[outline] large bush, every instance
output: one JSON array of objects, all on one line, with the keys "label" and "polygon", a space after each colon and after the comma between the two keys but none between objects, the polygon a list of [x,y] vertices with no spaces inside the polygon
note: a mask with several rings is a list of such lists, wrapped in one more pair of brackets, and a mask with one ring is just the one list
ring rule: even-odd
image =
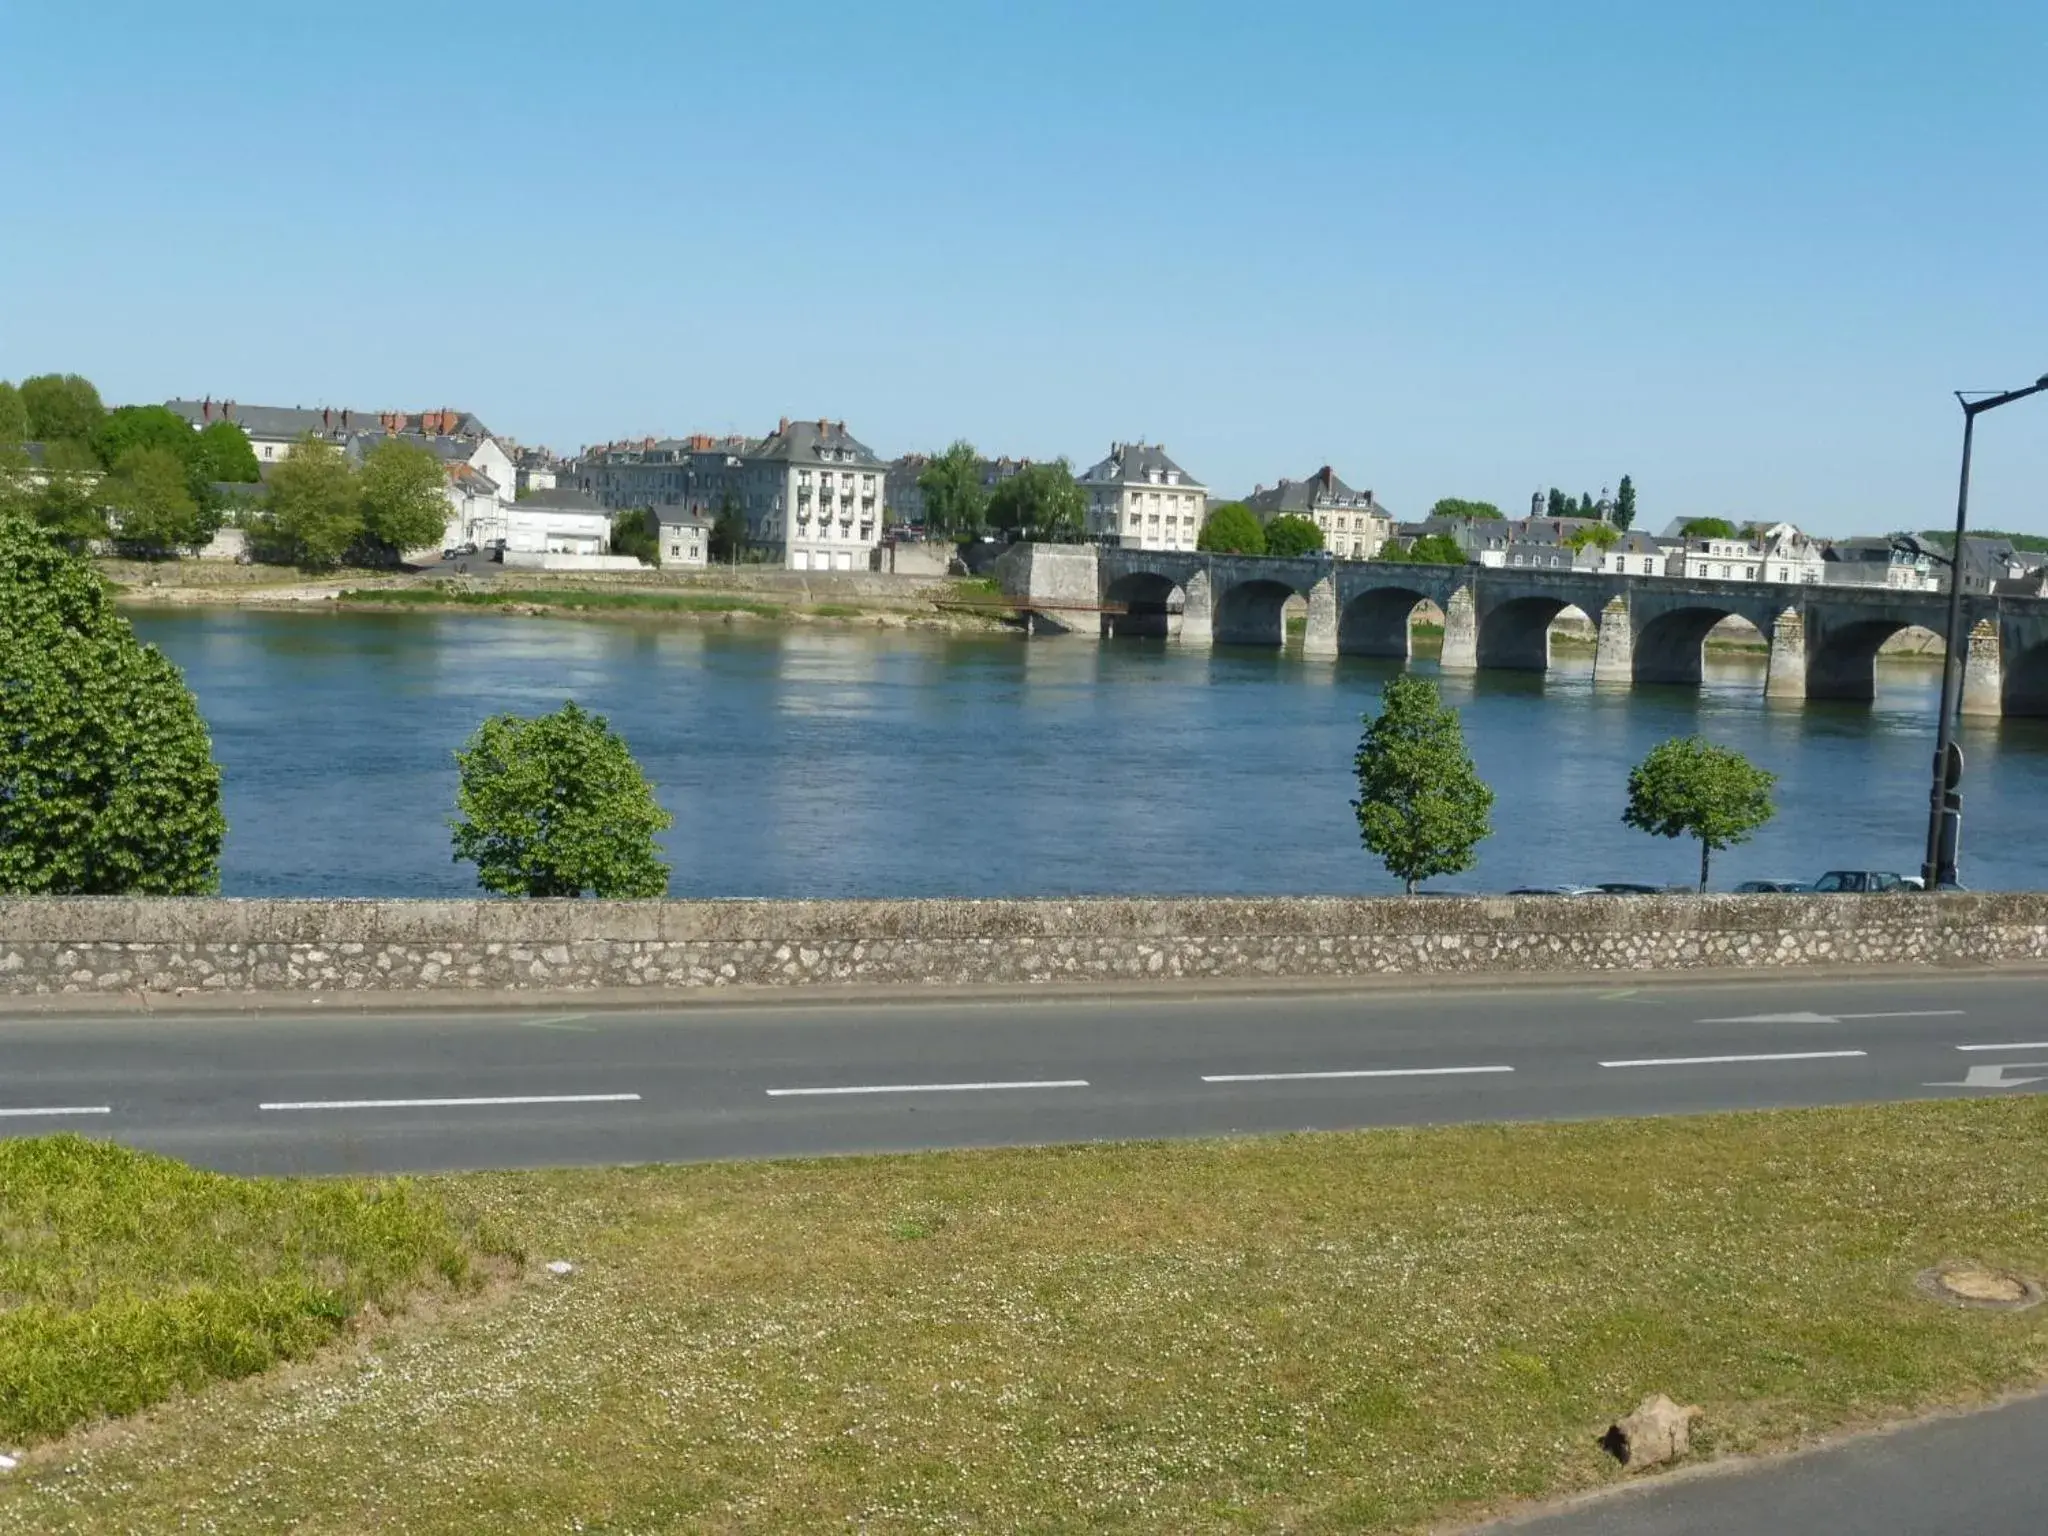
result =
[{"label": "large bush", "polygon": [[221,779],[204,722],[178,670],[155,648],[138,643],[97,573],[22,514],[0,512],[0,893],[200,895],[215,890],[225,824],[220,805]]}]

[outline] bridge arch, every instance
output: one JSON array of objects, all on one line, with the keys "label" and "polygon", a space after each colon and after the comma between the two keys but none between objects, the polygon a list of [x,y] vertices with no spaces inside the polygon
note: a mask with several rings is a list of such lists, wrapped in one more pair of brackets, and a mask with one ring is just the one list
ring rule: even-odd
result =
[{"label": "bridge arch", "polygon": [[1243,578],[1230,584],[1215,601],[1214,643],[1279,647],[1284,644],[1288,602],[1303,596],[1292,583],[1266,576]]},{"label": "bridge arch", "polygon": [[1809,627],[1807,649],[1807,698],[1864,701],[1876,698],[1876,661],[1881,647],[1896,634],[1915,626],[1912,619],[1884,613],[1827,625],[1817,642]]},{"label": "bridge arch", "polygon": [[1373,588],[1352,596],[1340,611],[1338,630],[1338,649],[1341,654],[1408,659],[1412,653],[1411,629],[1414,611],[1424,603],[1434,601],[1432,595],[1409,586],[1393,585]]},{"label": "bridge arch", "polygon": [[1104,632],[1116,638],[1138,637],[1161,638],[1171,636],[1184,611],[1187,596],[1178,581],[1155,571],[1132,571],[1111,580],[1104,594],[1104,604],[1110,611],[1104,615]]},{"label": "bridge arch", "polygon": [[1654,614],[1643,623],[1633,637],[1632,672],[1634,682],[1697,686],[1702,681],[1704,652],[1710,634],[1725,621],[1735,618],[1767,640],[1768,632],[1758,629],[1756,617],[1740,605],[1725,605],[1703,600]]},{"label": "bridge arch", "polygon": [[2038,643],[2004,652],[2001,691],[2001,713],[2007,717],[2048,718],[2048,638]]},{"label": "bridge arch", "polygon": [[1550,664],[1550,629],[1557,616],[1576,605],[1567,597],[1533,594],[1510,598],[1485,608],[1478,614],[1477,665],[1482,668],[1546,671]]}]

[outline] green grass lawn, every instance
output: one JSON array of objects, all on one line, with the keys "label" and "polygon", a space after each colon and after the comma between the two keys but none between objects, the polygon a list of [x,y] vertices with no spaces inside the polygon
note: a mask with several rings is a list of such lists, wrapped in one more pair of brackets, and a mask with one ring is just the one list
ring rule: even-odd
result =
[{"label": "green grass lawn", "polygon": [[[1917,1270],[1962,1257],[2048,1275],[2048,1098],[2026,1098],[1670,1120],[1465,1128],[736,1165],[460,1176],[419,1183],[463,1224],[503,1231],[533,1259],[519,1283],[393,1321],[300,1365],[169,1402],[138,1421],[51,1444],[0,1485],[0,1529],[11,1531],[624,1532],[1386,1532],[1621,1477],[1594,1442],[1611,1418],[1654,1390],[1704,1407],[1703,1454],[1754,1449],[2038,1382],[2048,1373],[2048,1310],[2002,1314],[1944,1308],[1915,1293]],[[95,1269],[154,1262],[123,1239]],[[262,1186],[347,1200],[352,1184]],[[79,1262],[45,1241],[30,1269]],[[559,1256],[578,1268],[558,1279],[537,1263]]]},{"label": "green grass lawn", "polygon": [[785,606],[771,602],[723,595],[682,592],[641,592],[552,587],[465,589],[437,584],[433,586],[352,590],[341,592],[340,601],[378,605],[493,607],[527,606],[589,612],[708,613],[743,612],[766,618],[784,614]]},{"label": "green grass lawn", "polygon": [[437,1201],[406,1182],[358,1183],[230,1179],[158,1157],[67,1136],[0,1142],[0,1444],[44,1439],[105,1415],[128,1413],[214,1381],[238,1378],[310,1354],[370,1307],[387,1307],[418,1286],[465,1287],[475,1278],[475,1251]]}]

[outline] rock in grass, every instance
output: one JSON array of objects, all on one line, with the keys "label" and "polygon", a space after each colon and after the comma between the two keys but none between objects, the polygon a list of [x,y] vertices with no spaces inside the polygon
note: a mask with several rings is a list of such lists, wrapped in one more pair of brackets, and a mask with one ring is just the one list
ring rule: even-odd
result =
[{"label": "rock in grass", "polygon": [[1703,1413],[1698,1406],[1681,1407],[1661,1393],[1645,1398],[1633,1412],[1611,1425],[1600,1444],[1624,1466],[1641,1467],[1657,1465],[1683,1457],[1689,1452],[1691,1423]]}]

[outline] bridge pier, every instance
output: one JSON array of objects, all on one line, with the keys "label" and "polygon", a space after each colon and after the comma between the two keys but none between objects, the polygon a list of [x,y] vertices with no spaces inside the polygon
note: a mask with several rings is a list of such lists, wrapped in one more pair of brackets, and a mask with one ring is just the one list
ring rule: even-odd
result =
[{"label": "bridge pier", "polygon": [[1473,588],[1467,584],[1456,587],[1444,604],[1445,624],[1439,666],[1442,671],[1470,672],[1478,669],[1478,623]]},{"label": "bridge pier", "polygon": [[1788,606],[1777,615],[1770,632],[1765,691],[1766,698],[1803,699],[1807,696],[1807,661],[1804,616],[1796,609]]},{"label": "bridge pier", "polygon": [[1326,575],[1312,586],[1307,598],[1307,614],[1303,640],[1303,657],[1336,657],[1338,653],[1339,609],[1333,578]]},{"label": "bridge pier", "polygon": [[1972,628],[1968,638],[1963,674],[1960,713],[1966,716],[1999,717],[2004,711],[2002,648],[1998,625],[1987,617],[1978,621]]},{"label": "bridge pier", "polygon": [[1624,598],[1617,596],[1609,601],[1600,612],[1593,678],[1596,685],[1631,685],[1634,677],[1633,632],[1629,606]]},{"label": "bridge pier", "polygon": [[1182,645],[1209,647],[1214,644],[1214,611],[1212,587],[1209,572],[1205,569],[1195,571],[1183,585],[1184,605],[1181,623],[1177,635],[1172,636]]}]

